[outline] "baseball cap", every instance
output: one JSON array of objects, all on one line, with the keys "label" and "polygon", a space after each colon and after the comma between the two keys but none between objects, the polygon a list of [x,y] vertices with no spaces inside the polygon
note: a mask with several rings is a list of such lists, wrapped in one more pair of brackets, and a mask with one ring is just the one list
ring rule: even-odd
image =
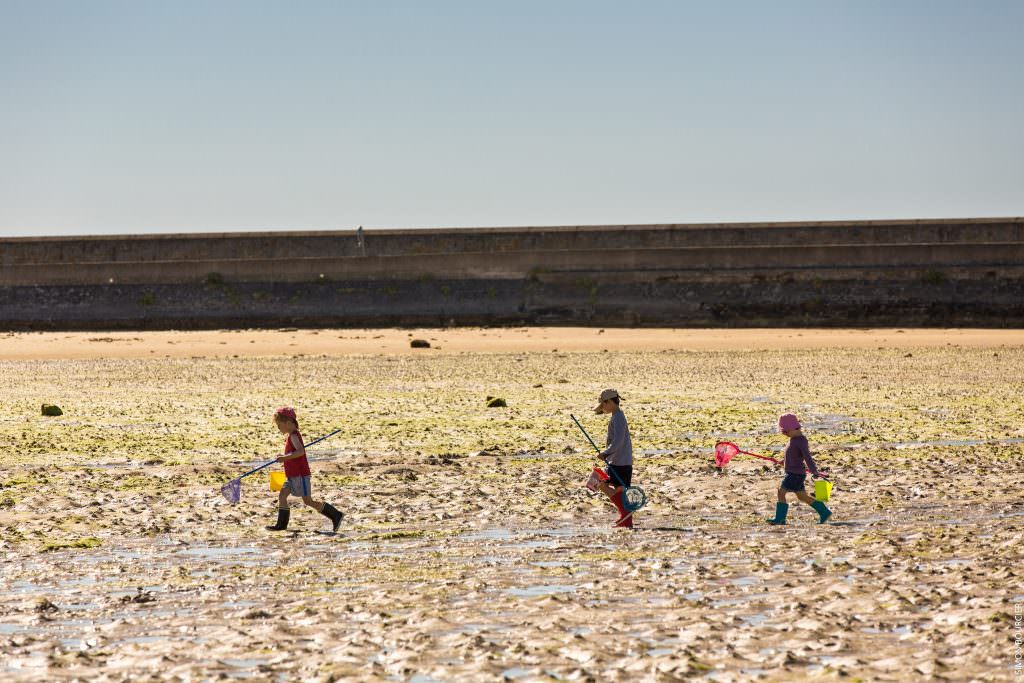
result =
[{"label": "baseball cap", "polygon": [[602,403],[607,400],[615,398],[619,398],[622,400],[618,393],[615,389],[606,389],[602,391],[599,397],[599,402],[595,408],[595,412],[600,412],[600,408]]}]

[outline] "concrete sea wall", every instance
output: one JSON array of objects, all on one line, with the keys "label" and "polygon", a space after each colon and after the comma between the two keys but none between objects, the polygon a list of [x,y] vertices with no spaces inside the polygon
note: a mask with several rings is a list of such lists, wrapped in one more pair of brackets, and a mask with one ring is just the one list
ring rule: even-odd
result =
[{"label": "concrete sea wall", "polygon": [[440,230],[370,230],[359,237],[355,231],[232,233],[0,239],[0,327],[8,329],[89,329],[307,325],[367,326],[371,325],[561,324],[694,326],[707,325],[968,325],[1019,326],[1024,320],[1024,218],[992,219],[507,228]]}]

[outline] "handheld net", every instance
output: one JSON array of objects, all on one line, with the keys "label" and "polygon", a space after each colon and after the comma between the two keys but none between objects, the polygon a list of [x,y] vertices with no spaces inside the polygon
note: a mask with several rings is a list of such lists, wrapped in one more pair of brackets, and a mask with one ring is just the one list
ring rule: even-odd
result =
[{"label": "handheld net", "polygon": [[728,462],[740,452],[739,448],[735,444],[728,442],[718,442],[715,447],[715,463],[716,467],[721,468],[725,466]]},{"label": "handheld net", "polygon": [[234,479],[223,485],[220,489],[221,494],[229,503],[236,504],[240,501],[241,491],[241,479]]},{"label": "handheld net", "polygon": [[630,512],[634,512],[640,509],[646,504],[647,500],[646,494],[641,487],[630,486],[626,488],[623,494],[623,506]]}]

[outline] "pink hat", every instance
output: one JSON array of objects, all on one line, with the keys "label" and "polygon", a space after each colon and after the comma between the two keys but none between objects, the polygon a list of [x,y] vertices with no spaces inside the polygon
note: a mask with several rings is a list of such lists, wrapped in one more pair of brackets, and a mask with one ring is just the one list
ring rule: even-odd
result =
[{"label": "pink hat", "polygon": [[800,423],[797,417],[793,414],[784,414],[778,418],[778,429],[779,433],[801,429]]},{"label": "pink hat", "polygon": [[297,421],[296,414],[295,410],[290,407],[279,407],[275,412],[275,418],[280,417],[288,419],[292,421]]}]

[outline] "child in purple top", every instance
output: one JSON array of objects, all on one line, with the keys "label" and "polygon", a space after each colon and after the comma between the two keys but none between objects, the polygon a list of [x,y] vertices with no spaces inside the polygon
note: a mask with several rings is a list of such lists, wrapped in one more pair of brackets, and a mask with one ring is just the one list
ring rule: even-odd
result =
[{"label": "child in purple top", "polygon": [[786,475],[779,488],[774,519],[767,520],[769,524],[785,525],[789,506],[786,500],[788,493],[794,493],[798,499],[814,508],[819,513],[819,523],[825,523],[832,514],[823,502],[816,500],[805,492],[804,485],[806,477],[805,468],[809,469],[813,476],[828,480],[826,476],[819,472],[810,452],[808,440],[802,433],[801,426],[797,417],[791,413],[780,416],[778,423],[778,431],[791,439],[785,453],[784,467]]}]

